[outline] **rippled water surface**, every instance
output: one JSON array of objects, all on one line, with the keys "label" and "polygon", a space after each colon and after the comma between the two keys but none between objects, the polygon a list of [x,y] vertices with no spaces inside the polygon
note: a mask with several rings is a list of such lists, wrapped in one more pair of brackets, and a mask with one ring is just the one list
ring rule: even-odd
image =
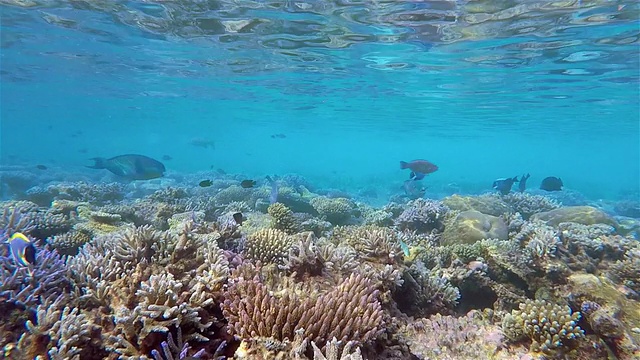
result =
[{"label": "rippled water surface", "polygon": [[[433,182],[467,181],[481,183],[527,171],[543,176],[561,175],[578,189],[605,192],[637,190],[639,182],[639,4],[635,1],[134,1],[56,1],[0,0],[2,15],[2,161],[50,161],[77,167],[88,157],[134,152],[158,156],[171,154],[173,170],[201,170],[213,166],[246,173],[297,172],[329,181],[339,177],[356,181],[398,181],[397,160],[427,157],[442,168],[433,177]],[[193,138],[215,141],[215,149],[193,146]],[[285,134],[287,138],[272,138],[272,134]]]}]

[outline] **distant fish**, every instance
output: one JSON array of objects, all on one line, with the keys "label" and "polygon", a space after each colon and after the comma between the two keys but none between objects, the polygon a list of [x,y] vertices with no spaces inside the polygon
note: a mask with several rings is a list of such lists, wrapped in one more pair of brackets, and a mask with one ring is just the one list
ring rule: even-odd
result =
[{"label": "distant fish", "polygon": [[248,180],[244,180],[240,182],[241,187],[246,188],[252,188],[256,185],[256,181],[255,180],[251,180],[247,179]]},{"label": "distant fish", "polygon": [[271,135],[271,138],[282,138],[280,139],[286,138],[286,135],[281,133],[277,134],[275,134]]},{"label": "distant fish", "polygon": [[510,178],[504,178],[498,179],[494,181],[492,187],[496,190],[498,190],[501,194],[505,195],[509,193],[514,183],[514,182],[518,182],[518,180],[517,175],[516,177]]},{"label": "distant fish", "polygon": [[531,175],[527,173],[526,176],[524,173],[520,180],[518,188],[519,192],[524,192],[526,189],[526,183],[528,179],[530,176]]},{"label": "distant fish", "polygon": [[170,155],[163,155],[162,158],[162,160],[167,161],[169,161],[173,159]]},{"label": "distant fish", "polygon": [[125,154],[108,159],[102,158],[91,158],[96,163],[92,166],[87,166],[88,168],[99,169],[105,169],[116,175],[133,180],[147,180],[162,177],[166,171],[165,167],[161,162],[143,155],[129,154]]},{"label": "distant fish", "polygon": [[18,265],[23,266],[36,265],[36,250],[32,243],[27,236],[21,233],[17,232],[12,235],[8,240],[8,243],[11,255]]},{"label": "distant fish", "polygon": [[414,180],[406,180],[403,184],[403,188],[406,195],[411,198],[421,198],[425,195],[426,191],[425,187],[420,187],[416,184],[419,184]]},{"label": "distant fish", "polygon": [[420,159],[409,162],[400,161],[400,169],[410,169],[412,172],[427,175],[434,172],[438,170],[438,166],[426,160],[421,160]]},{"label": "distant fish", "polygon": [[215,170],[217,171],[216,172],[221,175],[226,175],[226,171],[222,170],[224,169],[219,168]]},{"label": "distant fish", "polygon": [[197,147],[201,147],[206,149],[208,148],[215,149],[215,145],[214,141],[209,139],[203,138],[192,138],[189,142],[189,144]]},{"label": "distant fish", "polygon": [[242,213],[240,212],[238,212],[233,214],[233,218],[237,225],[242,225],[244,218]]},{"label": "distant fish", "polygon": [[543,180],[541,184],[540,189],[547,191],[562,191],[563,186],[564,186],[562,181],[560,178],[556,177],[548,177],[544,179]]},{"label": "distant fish", "polygon": [[44,165],[43,165],[40,164],[36,166],[37,169],[42,170],[47,170],[47,167]]},{"label": "distant fish", "polygon": [[212,185],[214,183],[210,180],[202,180],[204,181],[200,181],[199,184],[200,187],[208,187]]},{"label": "distant fish", "polygon": [[278,198],[279,192],[278,186],[276,181],[271,178],[270,176],[266,176],[267,181],[269,182],[271,186],[271,190],[269,200],[270,200],[270,204],[272,204],[276,203]]},{"label": "distant fish", "polygon": [[315,107],[317,106],[309,105],[307,106],[302,106],[294,108],[293,110],[309,110],[317,108]]}]

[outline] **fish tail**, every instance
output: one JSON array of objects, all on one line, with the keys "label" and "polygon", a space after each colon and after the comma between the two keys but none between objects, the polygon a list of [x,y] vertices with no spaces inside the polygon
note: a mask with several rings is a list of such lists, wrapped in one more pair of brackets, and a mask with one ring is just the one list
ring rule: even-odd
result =
[{"label": "fish tail", "polygon": [[404,169],[408,168],[408,163],[404,161],[400,161],[400,169]]},{"label": "fish tail", "polygon": [[86,167],[94,169],[102,169],[106,168],[106,159],[104,158],[97,157],[95,158],[91,158],[90,160],[94,161],[94,165],[92,166],[86,166]]}]

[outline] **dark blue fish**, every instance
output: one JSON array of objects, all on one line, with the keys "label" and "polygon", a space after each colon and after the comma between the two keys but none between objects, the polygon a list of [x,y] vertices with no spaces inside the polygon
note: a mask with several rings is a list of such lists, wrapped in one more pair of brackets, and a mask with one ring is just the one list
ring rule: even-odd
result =
[{"label": "dark blue fish", "polygon": [[35,265],[36,261],[36,250],[31,241],[28,237],[23,234],[18,232],[13,234],[8,240],[8,243],[11,255],[16,263],[20,266],[24,266]]},{"label": "dark blue fish", "polygon": [[426,174],[418,172],[414,172],[412,171],[409,178],[410,180],[414,180],[418,181],[424,179],[426,175]]},{"label": "dark blue fish", "polygon": [[425,187],[420,187],[418,186],[416,181],[414,180],[406,180],[403,184],[403,188],[406,195],[412,199],[421,198],[425,195],[426,191]]},{"label": "dark blue fish", "polygon": [[504,178],[498,179],[494,181],[492,187],[496,190],[498,190],[501,194],[505,195],[509,193],[510,192],[512,187],[515,182],[519,182],[518,181],[517,175],[516,177],[510,178]]},{"label": "dark blue fish", "polygon": [[563,186],[564,186],[562,181],[560,178],[554,177],[548,177],[544,179],[543,180],[541,184],[540,189],[547,191],[562,191]]},{"label": "dark blue fish", "polygon": [[526,183],[528,179],[530,176],[531,175],[527,173],[526,176],[524,173],[520,180],[518,188],[519,192],[524,192],[526,189]]},{"label": "dark blue fish", "polygon": [[266,176],[267,182],[268,180],[271,186],[271,191],[269,199],[270,200],[270,204],[273,204],[277,202],[278,196],[278,187],[276,181],[271,178],[270,176]]},{"label": "dark blue fish", "polygon": [[125,154],[108,159],[102,158],[91,158],[96,163],[92,166],[86,166],[95,169],[105,169],[116,175],[133,180],[147,180],[162,177],[166,170],[164,164],[152,158],[143,155],[129,154]]}]

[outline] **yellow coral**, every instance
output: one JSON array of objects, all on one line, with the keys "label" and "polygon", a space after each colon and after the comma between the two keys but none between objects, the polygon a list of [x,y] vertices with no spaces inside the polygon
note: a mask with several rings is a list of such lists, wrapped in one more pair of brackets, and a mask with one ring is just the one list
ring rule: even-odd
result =
[{"label": "yellow coral", "polygon": [[277,229],[281,230],[288,234],[293,234],[297,232],[299,227],[298,223],[292,211],[288,207],[281,203],[274,203],[268,207],[267,212],[272,218],[271,227]]}]

